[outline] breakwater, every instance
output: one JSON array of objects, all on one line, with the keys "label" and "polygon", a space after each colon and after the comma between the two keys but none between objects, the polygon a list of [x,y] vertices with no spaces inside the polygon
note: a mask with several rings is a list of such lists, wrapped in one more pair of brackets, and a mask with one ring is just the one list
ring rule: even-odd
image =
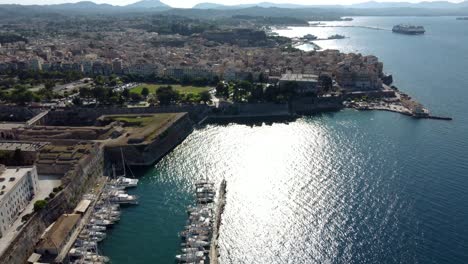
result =
[{"label": "breakwater", "polygon": [[327,28],[360,28],[374,30],[390,31],[390,29],[380,28],[381,27],[365,26],[345,25],[312,25],[309,27]]},{"label": "breakwater", "polygon": [[226,203],[226,191],[227,184],[225,179],[223,179],[222,183],[221,183],[218,196],[217,205],[215,212],[213,229],[213,233],[210,247],[209,258],[210,264],[218,264],[219,250],[219,246],[218,241],[219,239],[222,216]]}]

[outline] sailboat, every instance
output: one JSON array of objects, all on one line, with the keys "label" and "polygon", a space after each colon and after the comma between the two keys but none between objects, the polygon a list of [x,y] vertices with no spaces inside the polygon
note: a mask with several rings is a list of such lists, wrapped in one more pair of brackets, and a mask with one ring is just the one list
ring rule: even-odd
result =
[{"label": "sailboat", "polygon": [[115,167],[113,167],[113,177],[112,184],[117,188],[125,188],[136,187],[138,183],[138,179],[131,178],[127,178],[126,176],[126,172],[125,161],[122,149],[120,149],[121,151],[122,162],[123,172],[125,174],[118,176],[116,175],[115,171]]}]

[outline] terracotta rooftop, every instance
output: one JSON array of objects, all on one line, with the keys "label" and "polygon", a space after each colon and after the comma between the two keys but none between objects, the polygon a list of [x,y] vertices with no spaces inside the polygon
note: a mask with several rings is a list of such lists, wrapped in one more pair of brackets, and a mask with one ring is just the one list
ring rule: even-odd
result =
[{"label": "terracotta rooftop", "polygon": [[81,216],[78,214],[63,214],[53,225],[47,232],[37,247],[47,249],[52,248],[56,248],[60,250],[60,247],[67,241],[65,241],[76,225],[80,219]]}]

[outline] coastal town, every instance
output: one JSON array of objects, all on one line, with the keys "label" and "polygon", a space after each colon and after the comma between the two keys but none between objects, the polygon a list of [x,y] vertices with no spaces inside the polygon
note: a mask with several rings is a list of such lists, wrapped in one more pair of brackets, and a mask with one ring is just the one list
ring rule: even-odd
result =
[{"label": "coastal town", "polygon": [[[33,24],[29,21],[0,24],[0,165],[0,263],[104,263],[110,260],[98,253],[97,244],[104,239],[106,227],[118,223],[121,204],[136,204],[138,198],[126,192],[125,188],[136,187],[138,180],[127,175],[128,167],[152,166],[184,140],[196,126],[211,122],[219,122],[287,120],[326,111],[337,111],[344,108],[391,111],[417,118],[451,119],[431,115],[428,109],[392,84],[393,76],[385,74],[383,63],[375,56],[341,52],[337,50],[303,51],[293,45],[293,40],[269,34],[264,27],[247,19],[226,23],[176,17],[125,17],[120,18],[89,18],[73,24],[73,19],[52,22],[38,18]],[[216,189],[212,183],[197,184],[197,206],[188,209],[190,225],[181,233],[185,241],[177,260],[183,262],[216,259],[216,237],[221,221],[220,206],[214,204]],[[345,36],[333,35],[337,40]]]}]

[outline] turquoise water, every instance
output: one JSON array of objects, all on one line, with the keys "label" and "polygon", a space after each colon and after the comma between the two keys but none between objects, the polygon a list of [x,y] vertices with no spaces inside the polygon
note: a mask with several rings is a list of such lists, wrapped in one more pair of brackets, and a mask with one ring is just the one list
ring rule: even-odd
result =
[{"label": "turquoise water", "polygon": [[468,24],[450,17],[416,18],[358,18],[345,25],[362,25],[390,29],[394,24],[406,22],[424,25],[428,33],[423,36],[408,36],[394,34],[387,30],[374,30],[359,28],[298,28],[280,33],[291,36],[311,33],[322,37],[334,34],[345,34],[349,39],[318,42],[323,47],[377,55],[384,63],[385,72],[394,74],[396,84],[432,110],[434,114],[453,116],[454,121],[416,120],[398,114],[383,112],[359,112],[350,110],[302,118],[293,123],[253,126],[231,124],[226,126],[209,125],[195,131],[179,146],[154,167],[136,172],[141,176],[141,185],[131,192],[140,195],[140,205],[123,210],[121,222],[111,231],[101,247],[103,254],[111,257],[113,263],[173,263],[179,247],[178,231],[182,230],[186,219],[185,207],[193,202],[192,183],[205,176],[219,183],[223,177],[228,181],[227,201],[220,238],[221,263],[468,263],[468,107]]}]

